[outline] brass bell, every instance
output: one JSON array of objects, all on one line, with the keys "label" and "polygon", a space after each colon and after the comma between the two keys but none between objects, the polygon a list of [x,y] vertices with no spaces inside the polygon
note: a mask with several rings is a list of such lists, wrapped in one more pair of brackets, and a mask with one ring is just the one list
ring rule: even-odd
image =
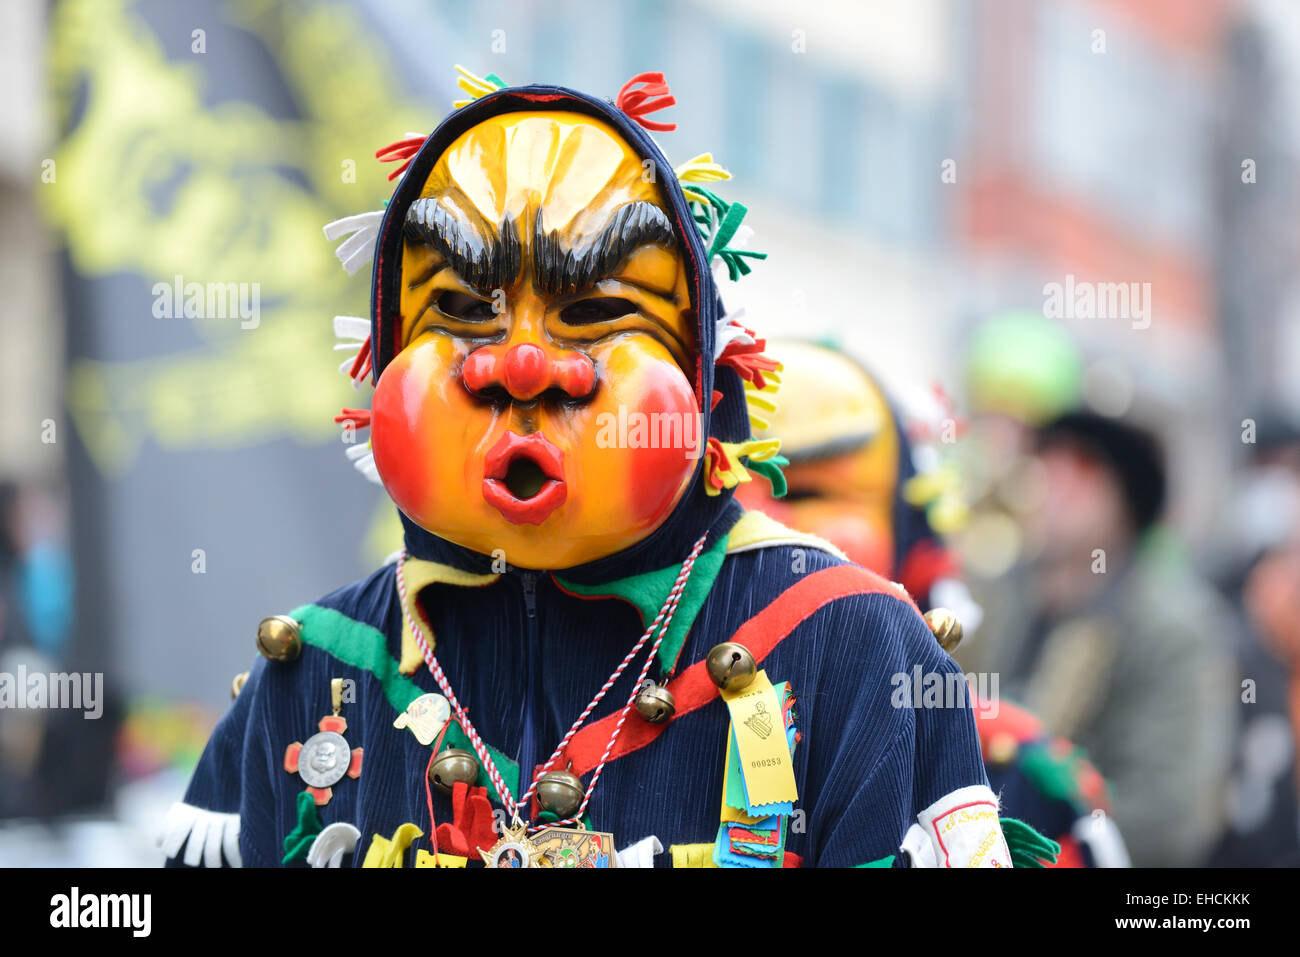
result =
[{"label": "brass bell", "polygon": [[300,656],[302,643],[300,625],[293,619],[282,614],[263,619],[259,624],[257,636],[257,649],[267,659],[278,662],[292,662]]},{"label": "brass bell", "polygon": [[435,758],[428,772],[431,783],[441,791],[450,795],[456,783],[463,782],[471,786],[477,781],[479,773],[479,765],[474,753],[458,748],[449,748],[440,752]]},{"label": "brass bell", "polygon": [[542,775],[538,783],[536,792],[539,802],[543,808],[555,814],[561,819],[570,818],[580,806],[585,794],[585,789],[579,777],[568,770],[558,771],[553,770]]},{"label": "brass bell", "polygon": [[234,676],[231,687],[231,697],[232,701],[237,698],[245,684],[249,676],[249,672],[245,671]]},{"label": "brass bell", "polygon": [[958,647],[963,637],[963,627],[953,612],[945,608],[937,607],[927,611],[924,615],[925,620],[941,647],[950,654]]},{"label": "brass bell", "polygon": [[665,687],[655,684],[650,684],[639,692],[635,700],[635,706],[638,713],[643,719],[651,723],[664,723],[670,720],[675,712],[675,703],[674,696]]},{"label": "brass bell", "polygon": [[722,690],[733,691],[744,688],[752,682],[757,672],[757,663],[749,650],[739,643],[725,642],[715,646],[707,656],[706,667],[712,681]]}]

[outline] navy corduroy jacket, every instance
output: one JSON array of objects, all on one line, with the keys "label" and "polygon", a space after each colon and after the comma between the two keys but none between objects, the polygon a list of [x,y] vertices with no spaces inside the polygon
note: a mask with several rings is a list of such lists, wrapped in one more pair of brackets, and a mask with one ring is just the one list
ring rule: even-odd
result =
[{"label": "navy corduroy jacket", "polygon": [[[958,788],[986,782],[972,715],[966,708],[894,707],[897,675],[958,673],[909,601],[886,589],[833,600],[806,618],[760,663],[774,683],[788,680],[793,686],[801,741],[794,753],[799,799],[785,846],[807,866],[853,866],[895,855],[917,813]],[[365,748],[362,774],[335,785],[333,798],[320,812],[322,823],[351,822],[361,831],[362,845],[351,859],[359,865],[373,835],[390,836],[403,822],[415,823],[427,837],[413,847],[432,850],[424,780],[430,753],[409,731],[393,728],[396,711],[375,672],[348,665],[309,640],[299,661],[285,665],[258,659],[242,692],[214,733],[184,800],[193,807],[238,816],[240,857],[245,865],[280,864],[303,781],[283,769],[285,746],[308,738],[330,708],[330,679],[354,680],[356,701],[343,706],[349,745]],[[436,653],[453,687],[485,742],[529,771],[541,763],[644,629],[636,608],[616,597],[595,599],[569,595],[550,575],[512,570],[487,587],[430,585],[420,599],[437,641]],[[656,741],[607,765],[587,811],[595,829],[613,833],[620,850],[652,834],[664,846],[712,843],[717,835],[729,717],[721,697],[671,722]],[[826,552],[799,545],[776,545],[727,555],[685,641],[678,671],[704,656],[799,580],[843,563]],[[400,655],[402,621],[393,564],[315,603],[382,631],[393,667]],[[619,710],[628,698],[635,670],[629,668],[590,721]],[[433,790],[435,823],[451,822],[451,800]],[[409,678],[424,692],[438,689],[426,668]],[[669,866],[667,852],[655,864]]]}]

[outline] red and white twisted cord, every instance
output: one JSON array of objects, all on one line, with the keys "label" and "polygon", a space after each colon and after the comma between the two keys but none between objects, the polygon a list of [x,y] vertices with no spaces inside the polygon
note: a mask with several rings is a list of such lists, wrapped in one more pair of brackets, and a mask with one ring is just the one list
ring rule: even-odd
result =
[{"label": "red and white twisted cord", "polygon": [[[586,790],[582,803],[572,817],[556,822],[556,827],[580,822],[596,786],[631,709],[666,634],[680,599],[681,589],[676,595],[670,594],[669,601],[665,604],[666,615],[663,627],[655,641],[637,679],[634,683],[632,691],[620,714],[600,761],[594,770],[591,781]],[[704,536],[697,543],[687,561],[691,567],[704,542]],[[689,567],[684,563],[684,571],[689,575]]]},{"label": "red and white twisted cord", "polygon": [[[541,778],[561,756],[568,744],[600,702],[662,623],[662,629],[647,661],[647,669],[671,623],[672,618],[696,559],[703,546],[706,536],[702,536],[684,562],[677,578],[657,616],[576,720],[548,759],[537,771],[529,788],[519,799],[519,804],[527,804]],[[633,701],[647,673],[644,668],[642,674],[634,686]]]},{"label": "red and white twisted cord", "polygon": [[[529,786],[517,803],[504,782],[490,754],[454,693],[415,616],[409,609],[403,568],[408,554],[403,550],[398,560],[396,578],[404,618],[429,669],[452,708],[508,813],[517,817],[520,805],[525,805],[534,793],[542,777],[560,757],[569,742],[648,640],[658,628],[659,633],[612,733],[610,740],[585,792],[583,801],[574,816],[545,826],[562,826],[580,821],[606,763],[670,625],[694,564],[707,538],[707,534],[698,539],[683,565],[659,613],[632,649],[619,664],[568,731],[545,764],[536,770]],[[539,830],[535,824],[530,830]]]}]

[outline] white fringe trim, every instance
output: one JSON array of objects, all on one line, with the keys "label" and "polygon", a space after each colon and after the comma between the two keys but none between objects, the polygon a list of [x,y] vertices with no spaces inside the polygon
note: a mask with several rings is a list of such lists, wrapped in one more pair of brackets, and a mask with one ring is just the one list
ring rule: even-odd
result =
[{"label": "white fringe trim", "polygon": [[370,321],[361,317],[349,316],[335,316],[333,320],[333,328],[340,341],[333,346],[333,351],[344,351],[350,354],[339,366],[338,371],[349,379],[354,389],[360,390],[361,381],[352,378],[351,372],[357,354],[370,335]]},{"label": "white fringe trim", "polygon": [[185,846],[184,864],[192,867],[201,865],[210,868],[223,867],[223,857],[230,867],[242,867],[242,860],[239,848],[240,819],[238,814],[223,813],[206,810],[181,802],[175,802],[166,816],[158,843],[168,859],[174,858]]},{"label": "white fringe trim", "polygon": [[359,346],[370,334],[371,326],[370,320],[361,317],[338,315],[333,318],[333,327],[335,335],[341,339],[348,340],[355,340]]},{"label": "white fringe trim", "polygon": [[355,456],[351,454],[351,449],[348,450],[348,457],[353,460],[353,466],[372,483],[382,486],[382,480],[375,465],[373,455],[368,447],[354,446],[360,448],[365,448],[364,452]]},{"label": "white fringe trim", "polygon": [[382,209],[342,218],[324,226],[324,234],[328,240],[333,241],[346,236],[350,236],[336,248],[336,254],[349,274],[355,274],[360,268],[373,260],[379,230],[385,211]]}]

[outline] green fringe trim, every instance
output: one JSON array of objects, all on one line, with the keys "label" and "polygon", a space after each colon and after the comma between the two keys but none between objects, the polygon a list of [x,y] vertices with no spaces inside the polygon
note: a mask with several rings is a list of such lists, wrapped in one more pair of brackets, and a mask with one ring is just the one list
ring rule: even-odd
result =
[{"label": "green fringe trim", "polygon": [[727,244],[733,239],[747,212],[747,207],[738,202],[727,203],[711,191],[691,183],[689,190],[690,195],[703,197],[706,202],[688,198],[701,235],[708,243],[707,255],[710,261],[717,255],[726,264],[729,277],[734,281],[752,271],[745,258],[764,260],[768,254],[751,251],[731,249]]},{"label": "green fringe trim", "polygon": [[772,493],[775,498],[782,498],[788,490],[788,486],[782,470],[782,466],[786,466],[790,463],[782,456],[778,455],[764,461],[751,462],[745,461],[745,466],[750,470],[765,477],[771,485]]},{"label": "green fringe trim", "polygon": [[1017,819],[1002,817],[1000,822],[1012,859],[1013,866],[1020,868],[1042,868],[1045,863],[1056,863],[1060,850],[1059,844],[1041,834],[1028,824]]}]

